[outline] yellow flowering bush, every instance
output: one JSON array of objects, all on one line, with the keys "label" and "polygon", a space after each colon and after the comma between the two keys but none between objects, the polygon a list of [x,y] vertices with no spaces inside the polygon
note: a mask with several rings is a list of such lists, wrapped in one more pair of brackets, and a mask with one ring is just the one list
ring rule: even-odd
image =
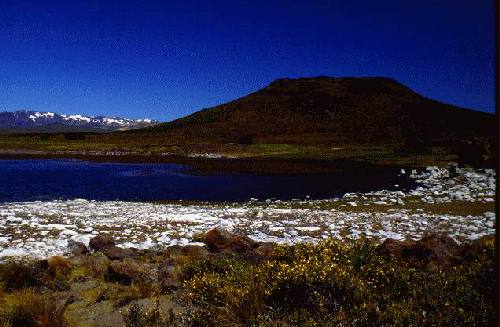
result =
[{"label": "yellow flowering bush", "polygon": [[259,263],[247,258],[230,255],[193,262],[184,267],[187,272],[183,284],[193,305],[198,309],[192,320],[192,326],[384,326],[483,326],[490,325],[494,316],[494,288],[495,278],[493,270],[493,244],[485,245],[489,249],[481,259],[432,271],[414,267],[402,261],[378,253],[376,245],[367,241],[347,242],[327,240],[316,245],[302,244],[291,246],[276,246],[271,256]]}]

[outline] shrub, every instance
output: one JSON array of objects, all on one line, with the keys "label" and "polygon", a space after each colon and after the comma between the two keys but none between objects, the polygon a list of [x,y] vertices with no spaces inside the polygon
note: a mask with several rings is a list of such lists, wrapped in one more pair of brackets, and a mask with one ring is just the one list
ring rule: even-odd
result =
[{"label": "shrub", "polygon": [[167,320],[161,315],[159,307],[159,302],[157,299],[154,306],[148,309],[143,308],[136,303],[132,304],[126,311],[122,313],[125,324],[128,327],[172,327],[177,326],[176,320],[174,315],[172,311],[170,311]]},{"label": "shrub", "polygon": [[39,295],[29,288],[4,295],[1,300],[0,311],[0,322],[3,326],[18,327],[65,327],[66,323],[63,317],[63,310],[56,307],[55,300],[49,296]]},{"label": "shrub", "polygon": [[[73,270],[78,270],[81,268],[85,269],[88,273],[88,277],[103,278],[105,274],[108,270],[108,268],[111,262],[110,260],[99,252],[96,252],[91,255],[81,256],[77,258],[72,260],[73,264]],[[77,273],[78,271],[74,272]]]},{"label": "shrub", "polygon": [[[440,266],[434,270],[428,270],[424,267],[414,268],[409,263],[378,254],[376,245],[366,241],[346,242],[327,240],[317,245],[303,244],[292,246],[278,246],[267,260],[259,265],[233,256],[197,261],[184,267],[184,285],[188,291],[188,298],[197,309],[191,316],[192,326],[225,326],[229,325],[262,326],[372,326],[376,325],[393,326],[465,326],[492,325],[494,321],[495,280],[493,265],[494,251],[484,250],[485,254],[471,261],[464,261],[453,266]],[[493,243],[483,243],[483,247],[493,249]]]},{"label": "shrub", "polygon": [[61,256],[52,256],[47,259],[48,269],[50,273],[52,276],[56,276],[60,275],[64,276],[68,275],[71,270],[71,265],[69,261],[65,258]]},{"label": "shrub", "polygon": [[45,269],[43,269],[41,262],[22,260],[10,260],[0,264],[0,286],[7,291],[18,290],[29,287],[38,287],[44,285],[45,273]]},{"label": "shrub", "polygon": [[78,267],[73,267],[68,275],[68,278],[70,282],[81,282],[85,281],[91,277],[92,276],[92,272],[89,267],[81,266],[76,266]]}]

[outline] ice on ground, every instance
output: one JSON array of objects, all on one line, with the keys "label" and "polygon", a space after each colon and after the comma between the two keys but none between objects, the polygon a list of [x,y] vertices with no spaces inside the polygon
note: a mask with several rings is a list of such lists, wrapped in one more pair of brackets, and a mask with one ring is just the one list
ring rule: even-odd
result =
[{"label": "ice on ground", "polygon": [[[456,175],[452,177],[447,169],[431,167],[420,172],[413,170],[410,175],[420,186],[410,192],[381,190],[365,193],[349,193],[340,198],[328,200],[282,201],[266,200],[258,203],[255,199],[244,203],[218,205],[201,203],[196,205],[164,204],[112,201],[91,201],[80,199],[64,201],[0,203],[0,257],[21,256],[43,257],[66,253],[69,241],[78,241],[88,245],[90,239],[97,234],[112,235],[121,247],[151,248],[179,244],[200,244],[193,242],[194,235],[216,227],[247,235],[257,241],[285,243],[316,242],[325,237],[394,239],[419,238],[428,233],[445,233],[452,236],[459,242],[495,233],[496,213],[489,211],[477,216],[469,215],[433,214],[414,206],[419,203],[441,203],[454,201],[483,202],[494,200],[495,192],[495,172],[490,170],[457,169]],[[362,210],[374,205],[383,206],[384,210]],[[323,205],[333,203],[343,207],[335,209]],[[415,204],[411,210],[403,206],[408,203]]]},{"label": "ice on ground", "polygon": [[[259,209],[265,219],[261,221],[256,220],[253,206],[241,204],[237,211],[219,206],[200,205],[184,206],[179,205],[125,202],[52,201],[42,202],[7,203],[0,205],[0,211],[16,209],[16,214],[25,217],[24,220],[37,220],[37,225],[22,224],[6,221],[0,226],[0,257],[21,255],[44,256],[65,253],[69,239],[87,244],[90,238],[99,233],[112,235],[121,246],[141,248],[179,244],[188,244],[195,234],[217,227],[244,233],[259,241],[284,242],[292,243],[308,241],[317,241],[325,231],[329,235],[356,238],[363,236],[382,239],[391,238],[420,237],[429,232],[444,232],[468,239],[494,233],[495,215],[488,212],[480,216],[435,215],[423,212],[399,210],[384,212],[348,212],[317,209],[284,210],[268,205]],[[27,218],[29,213],[37,213]],[[82,215],[74,215],[76,211]],[[66,220],[67,224],[59,223]]]}]

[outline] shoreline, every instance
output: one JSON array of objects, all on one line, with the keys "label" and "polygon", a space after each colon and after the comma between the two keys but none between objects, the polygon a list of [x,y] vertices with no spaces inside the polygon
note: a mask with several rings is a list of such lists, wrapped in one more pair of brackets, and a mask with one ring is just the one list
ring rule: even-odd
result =
[{"label": "shoreline", "polygon": [[[308,175],[327,174],[342,171],[361,171],[372,170],[372,171],[393,169],[396,171],[402,169],[408,169],[408,165],[389,163],[372,163],[364,161],[341,159],[317,158],[269,157],[265,156],[245,157],[221,157],[216,158],[195,156],[140,154],[135,154],[120,152],[112,154],[103,154],[72,152],[62,152],[58,153],[42,151],[8,151],[0,150],[0,160],[53,160],[62,159],[104,163],[154,164],[176,164],[188,166],[188,172],[193,175],[236,174],[261,175]],[[425,167],[412,167],[416,169]]]},{"label": "shoreline", "polygon": [[70,240],[87,244],[91,237],[103,233],[115,237],[119,243],[125,247],[153,248],[157,246],[191,244],[195,235],[216,227],[242,233],[257,241],[293,244],[303,242],[313,242],[330,237],[341,239],[376,238],[415,239],[429,232],[441,232],[449,235],[459,242],[495,233],[495,212],[494,193],[496,181],[496,171],[481,171],[470,169],[459,169],[455,176],[446,169],[430,167],[426,170],[406,172],[420,186],[408,192],[383,190],[360,193],[347,193],[340,197],[328,200],[308,200],[286,201],[263,199],[240,203],[180,202],[173,203],[75,200],[61,201],[5,203],[0,204],[0,238],[0,257],[30,253],[35,256],[62,253]]}]

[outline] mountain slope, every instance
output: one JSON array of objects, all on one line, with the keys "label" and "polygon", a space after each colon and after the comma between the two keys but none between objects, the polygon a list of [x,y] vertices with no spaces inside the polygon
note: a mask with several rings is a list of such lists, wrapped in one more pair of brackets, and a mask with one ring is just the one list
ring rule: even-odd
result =
[{"label": "mountain slope", "polygon": [[34,133],[63,132],[106,132],[118,130],[147,127],[159,123],[156,121],[145,119],[135,120],[117,117],[113,117],[77,115],[66,115],[49,112],[25,111],[16,111],[14,112],[0,112],[0,132],[7,133]]},{"label": "mountain slope", "polygon": [[451,145],[454,141],[480,137],[492,138],[495,134],[495,117],[490,114],[464,109],[425,98],[394,80],[380,77],[360,78],[345,78],[315,77],[315,78],[281,79],[275,81],[265,88],[234,101],[211,108],[205,109],[180,119],[137,131],[145,135],[160,137],[184,143],[193,142],[239,143],[252,142],[275,143],[320,144],[374,144],[399,143],[414,146],[421,144]]}]

